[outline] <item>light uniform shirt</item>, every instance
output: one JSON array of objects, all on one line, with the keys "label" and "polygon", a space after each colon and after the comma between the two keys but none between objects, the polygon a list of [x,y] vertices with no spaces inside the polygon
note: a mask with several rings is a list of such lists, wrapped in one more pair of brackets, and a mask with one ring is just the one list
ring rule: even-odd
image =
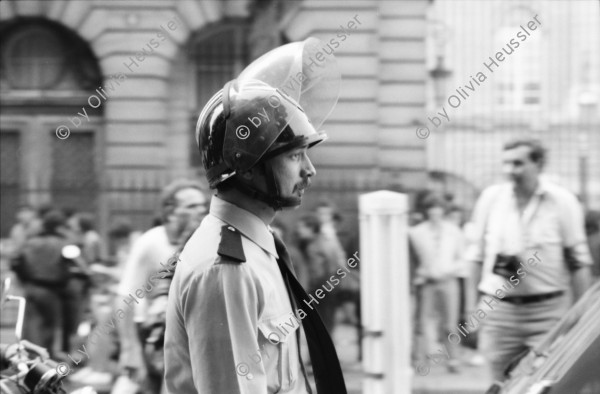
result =
[{"label": "light uniform shirt", "polygon": [[449,222],[443,221],[437,230],[428,220],[410,229],[409,234],[410,240],[419,262],[416,275],[421,278],[440,278],[461,277],[466,276],[466,268],[463,260],[464,242],[463,236],[460,228]]},{"label": "light uniform shirt", "polygon": [[583,265],[591,265],[591,258],[586,241],[583,211],[575,196],[561,186],[540,179],[538,188],[521,214],[518,207],[512,184],[508,183],[492,186],[484,190],[476,205],[473,216],[475,241],[468,250],[467,257],[469,261],[483,261],[482,277],[478,290],[488,294],[493,294],[505,284],[507,279],[493,273],[494,264],[498,253],[518,256],[520,261],[526,266],[515,278],[519,279],[519,284],[510,290],[510,295],[527,295],[542,294],[558,291],[565,291],[570,288],[571,274],[563,256],[563,247],[572,247],[577,261]]},{"label": "light uniform shirt", "polygon": [[[210,212],[188,242],[181,254],[169,292],[165,344],[165,379],[167,391],[174,394],[209,393],[229,394],[308,393],[300,362],[296,332],[300,324],[293,314],[289,296],[276,260],[277,254],[272,234],[263,221],[253,214],[214,196],[211,202]],[[238,262],[217,255],[223,231],[239,232],[246,262]]]},{"label": "light uniform shirt", "polygon": [[[161,264],[167,265],[169,260],[177,250],[178,246],[170,242],[166,230],[164,226],[157,226],[147,231],[135,240],[126,261],[123,271],[123,275],[118,288],[118,293],[123,297],[128,297],[128,301],[134,304],[134,320],[137,322],[143,322],[146,318],[148,308],[146,300],[148,293],[152,292],[159,277],[157,273],[164,268]],[[133,301],[129,295],[135,298]]]}]

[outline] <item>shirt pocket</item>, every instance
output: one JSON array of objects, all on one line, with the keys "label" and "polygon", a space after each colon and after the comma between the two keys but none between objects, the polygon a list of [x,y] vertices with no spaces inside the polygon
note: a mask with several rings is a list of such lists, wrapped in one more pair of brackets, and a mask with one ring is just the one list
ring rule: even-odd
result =
[{"label": "shirt pocket", "polygon": [[[261,319],[258,324],[260,344],[268,348],[276,348],[274,352],[276,356],[277,360],[269,360],[269,366],[276,369],[276,391],[287,391],[297,383],[300,370],[299,351],[297,337],[297,332],[301,323],[292,312],[289,312],[272,317]],[[267,372],[269,387],[274,382],[270,381],[275,377],[272,370]]]}]

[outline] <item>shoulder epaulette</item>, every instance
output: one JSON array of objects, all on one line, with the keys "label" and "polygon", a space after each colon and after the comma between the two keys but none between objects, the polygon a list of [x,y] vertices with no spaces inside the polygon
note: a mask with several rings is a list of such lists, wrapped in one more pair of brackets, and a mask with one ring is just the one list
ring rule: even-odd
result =
[{"label": "shoulder epaulette", "polygon": [[241,263],[246,261],[242,243],[241,233],[233,227],[228,225],[224,225],[221,230],[221,240],[217,251],[218,255],[227,259],[236,262]]}]

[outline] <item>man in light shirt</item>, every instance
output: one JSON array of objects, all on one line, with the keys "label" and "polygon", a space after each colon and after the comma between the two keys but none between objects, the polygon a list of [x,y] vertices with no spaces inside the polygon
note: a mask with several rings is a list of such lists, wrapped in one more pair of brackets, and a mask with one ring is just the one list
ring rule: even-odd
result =
[{"label": "man in light shirt", "polygon": [[569,291],[576,300],[589,287],[591,259],[585,236],[583,210],[575,196],[563,187],[547,182],[539,177],[546,160],[546,152],[538,140],[517,140],[505,144],[503,155],[503,171],[510,182],[489,187],[483,191],[476,205],[473,215],[474,241],[467,254],[468,260],[474,262],[474,284],[481,295],[479,307],[489,311],[483,322],[480,334],[480,348],[489,363],[493,378],[500,381],[505,379],[505,369],[510,362],[521,353],[535,346],[566,312],[569,306]]},{"label": "man in light shirt", "polygon": [[[464,274],[465,268],[463,261],[463,247],[464,241],[460,228],[444,219],[445,209],[445,203],[443,199],[434,195],[429,195],[424,202],[427,215],[427,220],[410,229],[409,236],[412,249],[417,260],[415,278],[415,283],[418,287],[419,310],[418,315],[418,330],[421,334],[423,341],[420,357],[434,353],[433,345],[439,339],[437,333],[444,331],[443,340],[455,329],[458,323],[460,295],[458,278]],[[448,368],[451,373],[457,372],[458,366],[457,352],[455,346],[448,346],[449,359]]]},{"label": "man in light shirt", "polygon": [[127,258],[118,290],[119,296],[116,300],[116,309],[124,310],[125,316],[121,319],[117,319],[120,339],[120,366],[125,370],[129,370],[134,380],[147,386],[149,392],[159,392],[162,376],[149,376],[143,350],[145,335],[142,335],[144,326],[150,323],[151,316],[146,300],[154,291],[160,277],[159,272],[180,247],[184,237],[196,228],[206,213],[208,202],[199,183],[182,179],[171,182],[163,191],[161,197],[163,225],[157,226],[145,232],[135,241]]}]

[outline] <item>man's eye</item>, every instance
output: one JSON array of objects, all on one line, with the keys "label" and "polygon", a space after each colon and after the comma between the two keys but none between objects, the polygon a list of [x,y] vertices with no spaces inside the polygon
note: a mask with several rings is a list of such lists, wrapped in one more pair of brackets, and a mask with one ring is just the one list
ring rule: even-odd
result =
[{"label": "man's eye", "polygon": [[300,158],[302,154],[300,153],[295,153],[291,155],[292,159],[296,160],[300,159]]}]

